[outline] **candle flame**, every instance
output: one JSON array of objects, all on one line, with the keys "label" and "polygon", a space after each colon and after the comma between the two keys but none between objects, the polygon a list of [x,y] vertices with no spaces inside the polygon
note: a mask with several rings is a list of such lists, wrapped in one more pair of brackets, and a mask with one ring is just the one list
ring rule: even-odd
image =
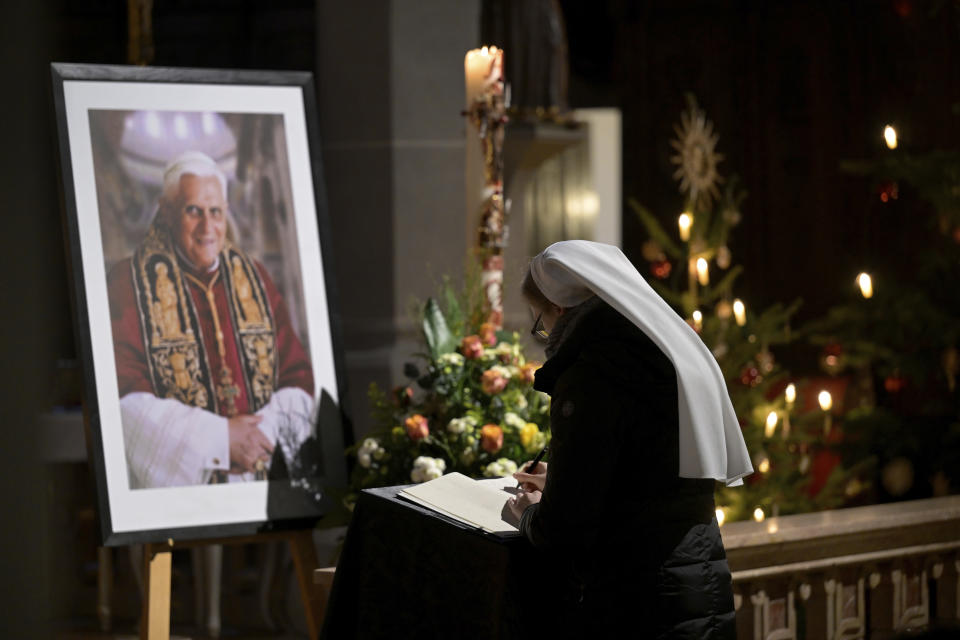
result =
[{"label": "candle flame", "polygon": [[792,383],[786,387],[785,394],[785,398],[787,403],[791,404],[795,402],[796,398],[796,386]]},{"label": "candle flame", "polygon": [[682,241],[688,241],[690,237],[690,230],[693,222],[693,218],[691,214],[687,212],[683,212],[678,218],[678,222],[680,237]]},{"label": "candle flame", "polygon": [[725,519],[725,513],[723,508],[718,507],[715,511],[717,521],[719,526],[723,526]]},{"label": "candle flame", "polygon": [[701,257],[697,259],[696,267],[697,267],[698,280],[701,286],[706,286],[709,282],[709,268],[706,259]]},{"label": "candle flame", "polygon": [[832,407],[832,397],[829,391],[823,390],[818,395],[818,399],[820,406],[823,411],[829,411]]},{"label": "candle flame", "polygon": [[735,316],[736,322],[739,326],[744,326],[746,322],[745,307],[744,303],[739,299],[735,299],[733,303],[733,311]]},{"label": "candle flame", "polygon": [[766,420],[765,429],[765,436],[768,438],[772,437],[773,434],[778,423],[778,416],[775,411],[771,411],[768,415]]},{"label": "candle flame", "polygon": [[703,318],[701,310],[695,310],[692,315],[694,321],[695,329],[699,332],[702,328],[702,324]]},{"label": "candle flame", "polygon": [[892,125],[886,125],[883,134],[888,148],[892,150],[897,148],[898,143],[897,138],[897,133]]},{"label": "candle flame", "polygon": [[858,284],[863,297],[868,299],[872,297],[873,293],[872,278],[867,272],[861,272],[857,279]]},{"label": "candle flame", "polygon": [[753,516],[754,520],[758,522],[762,522],[765,518],[765,513],[761,507],[757,507],[753,512]]}]

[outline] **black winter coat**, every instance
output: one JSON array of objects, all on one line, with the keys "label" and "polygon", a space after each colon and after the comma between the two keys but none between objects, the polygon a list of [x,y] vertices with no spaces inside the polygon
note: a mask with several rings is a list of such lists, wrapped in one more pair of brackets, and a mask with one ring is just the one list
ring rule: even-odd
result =
[{"label": "black winter coat", "polygon": [[676,374],[670,361],[636,326],[603,302],[586,312],[569,330],[558,350],[536,374],[535,388],[552,396],[551,417],[552,438],[546,483],[540,503],[525,510],[520,530],[541,553],[551,576],[546,580],[555,609],[544,618],[556,637],[676,638],[706,640],[736,638],[731,579],[714,511],[714,481],[679,478],[678,407]]}]

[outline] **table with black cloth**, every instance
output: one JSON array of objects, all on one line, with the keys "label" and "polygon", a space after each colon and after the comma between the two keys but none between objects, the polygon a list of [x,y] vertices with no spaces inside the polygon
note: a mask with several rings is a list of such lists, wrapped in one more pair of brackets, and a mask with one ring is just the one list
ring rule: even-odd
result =
[{"label": "table with black cloth", "polygon": [[539,617],[546,611],[543,585],[551,582],[537,552],[523,537],[502,539],[455,522],[428,509],[396,497],[402,486],[363,490],[356,503],[334,579],[321,637],[327,640],[344,640],[352,638],[483,639],[530,638],[540,625]]}]

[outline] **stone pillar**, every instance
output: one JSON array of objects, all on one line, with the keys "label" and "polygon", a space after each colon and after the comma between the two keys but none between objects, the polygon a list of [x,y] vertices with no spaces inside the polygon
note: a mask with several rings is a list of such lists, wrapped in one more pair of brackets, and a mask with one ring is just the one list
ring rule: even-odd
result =
[{"label": "stone pillar", "polygon": [[370,430],[366,390],[371,380],[388,387],[402,382],[402,363],[415,348],[419,330],[409,309],[413,300],[431,296],[444,273],[460,276],[466,251],[465,181],[464,176],[463,61],[466,51],[479,45],[480,0],[385,0],[357,3],[317,0],[317,85],[322,149],[349,388],[346,398],[357,438]]}]

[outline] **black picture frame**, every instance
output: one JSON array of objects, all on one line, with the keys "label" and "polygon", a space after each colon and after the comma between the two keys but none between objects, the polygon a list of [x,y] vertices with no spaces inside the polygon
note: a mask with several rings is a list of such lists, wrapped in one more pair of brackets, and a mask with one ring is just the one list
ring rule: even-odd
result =
[{"label": "black picture frame", "polygon": [[[312,527],[330,508],[338,489],[348,484],[344,448],[353,438],[347,403],[347,389],[323,171],[314,80],[309,72],[144,67],[51,63],[53,99],[58,134],[63,219],[71,280],[77,346],[84,373],[84,421],[89,459],[95,480],[102,544],[109,546],[154,542],[217,539],[254,535],[261,532]],[[322,297],[325,311],[307,322],[312,340],[328,345],[326,358],[321,358],[327,377],[316,382],[314,434],[320,450],[319,473],[314,479],[321,491],[311,500],[298,493],[291,498],[284,479],[244,484],[237,491],[265,484],[266,502],[249,507],[242,494],[234,497],[236,517],[227,508],[211,522],[171,515],[168,523],[162,513],[165,498],[173,505],[200,495],[204,504],[212,502],[209,491],[228,490],[204,484],[159,489],[118,489],[116,458],[105,456],[105,441],[116,442],[120,397],[103,397],[102,388],[111,373],[103,358],[98,322],[105,317],[103,298],[90,292],[107,283],[91,284],[90,265],[104,258],[86,238],[92,220],[89,202],[78,199],[78,187],[89,193],[93,164],[92,152],[82,144],[83,131],[76,124],[83,105],[76,102],[75,94],[92,94],[95,86],[99,95],[133,95],[138,88],[158,96],[204,91],[214,97],[220,88],[255,98],[279,94],[278,88],[300,91],[299,107],[283,92],[290,113],[302,110],[303,128],[297,132],[285,130],[285,135],[302,150],[305,143],[308,169],[300,169],[300,183],[291,175],[292,190],[312,188],[312,213],[307,206],[291,214],[308,228],[315,224],[315,238],[296,237],[301,248],[314,242],[319,253],[322,293],[306,267],[306,258],[299,256],[305,306]],[[134,516],[140,500],[160,501],[150,506],[150,517],[139,527]],[[103,97],[99,108],[136,110],[137,106],[120,98],[115,106]],[[218,109],[243,114],[248,106],[241,100],[236,106]],[[186,112],[208,108],[186,100],[181,108]],[[318,346],[309,355],[316,371]],[[118,526],[121,511],[126,520]],[[315,324],[323,329],[314,335]]]}]

